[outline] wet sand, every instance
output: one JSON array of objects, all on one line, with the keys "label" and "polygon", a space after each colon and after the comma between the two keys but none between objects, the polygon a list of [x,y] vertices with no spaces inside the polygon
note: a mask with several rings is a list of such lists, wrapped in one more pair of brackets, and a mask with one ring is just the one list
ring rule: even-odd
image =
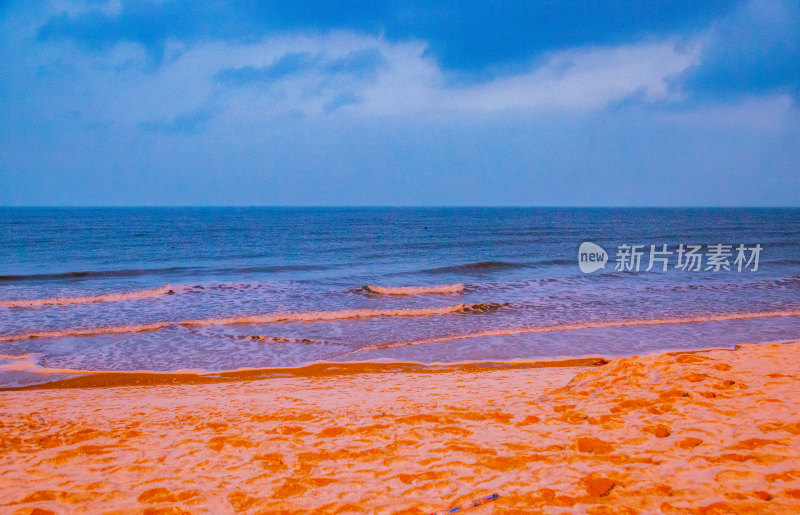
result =
[{"label": "wet sand", "polygon": [[597,367],[574,361],[558,367],[453,367],[436,370],[382,368],[207,383],[139,386],[97,387],[103,384],[63,384],[58,389],[0,392],[0,513],[217,513],[367,513],[430,513],[497,492],[500,498],[472,510],[476,513],[800,513],[800,343],[618,359]]}]

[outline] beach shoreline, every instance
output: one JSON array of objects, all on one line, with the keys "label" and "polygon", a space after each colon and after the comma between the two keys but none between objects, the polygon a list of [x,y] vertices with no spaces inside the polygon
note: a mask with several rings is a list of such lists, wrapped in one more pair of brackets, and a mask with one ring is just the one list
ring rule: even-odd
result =
[{"label": "beach shoreline", "polygon": [[[49,377],[53,380],[18,386],[0,386],[0,392],[13,391],[88,388],[136,387],[146,386],[215,384],[245,381],[256,381],[288,377],[303,378],[321,378],[335,376],[382,373],[386,374],[403,373],[430,374],[457,372],[468,372],[475,373],[487,371],[571,367],[587,367],[604,365],[609,361],[601,356],[579,357],[529,361],[486,361],[451,363],[430,363],[383,361],[320,362],[294,367],[250,368],[217,372],[193,371],[160,372],[146,371],[106,371],[38,370],[27,374],[40,380]],[[19,372],[28,372],[23,368]]]},{"label": "beach shoreline", "polygon": [[553,366],[473,367],[430,370],[398,369],[397,363],[341,364],[343,370],[327,369],[291,376],[192,384],[152,384],[146,387],[95,376],[92,384],[68,384],[43,391],[0,391],[0,511],[10,513],[61,512],[80,513],[308,513],[430,513],[496,493],[500,498],[474,509],[476,513],[542,512],[547,513],[712,513],[751,512],[790,513],[800,511],[800,342],[617,358],[601,365],[588,358]]}]

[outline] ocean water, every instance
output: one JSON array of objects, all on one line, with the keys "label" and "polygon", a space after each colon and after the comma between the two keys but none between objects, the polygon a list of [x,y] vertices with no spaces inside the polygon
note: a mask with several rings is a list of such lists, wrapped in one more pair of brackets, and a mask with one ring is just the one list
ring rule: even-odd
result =
[{"label": "ocean water", "polygon": [[[289,208],[0,208],[0,387],[48,381],[76,371],[223,371],[250,368],[299,366],[317,361],[380,360],[430,363],[493,360],[506,361],[589,355],[622,356],[672,349],[695,349],[800,339],[800,209]],[[578,248],[589,240],[609,254],[605,268],[586,274],[578,266]],[[616,270],[620,245],[642,245],[641,268]],[[676,268],[680,245],[702,245],[700,270]],[[706,269],[715,244],[732,245],[726,269]],[[667,271],[657,261],[649,272],[650,246],[667,245]],[[745,257],[759,244],[758,265],[736,262],[738,245],[744,245]]]}]

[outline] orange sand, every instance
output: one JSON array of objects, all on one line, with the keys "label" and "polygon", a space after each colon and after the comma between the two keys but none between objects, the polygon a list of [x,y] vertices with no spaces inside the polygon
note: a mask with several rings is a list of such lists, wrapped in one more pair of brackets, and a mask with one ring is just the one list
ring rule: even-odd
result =
[{"label": "orange sand", "polygon": [[424,513],[457,505],[496,491],[502,497],[469,513],[799,513],[800,505],[800,342],[786,345],[744,346],[735,351],[721,350],[614,360],[600,367],[456,370],[441,373],[379,372],[203,384],[0,392],[0,513],[104,513],[230,513],[237,512]]}]

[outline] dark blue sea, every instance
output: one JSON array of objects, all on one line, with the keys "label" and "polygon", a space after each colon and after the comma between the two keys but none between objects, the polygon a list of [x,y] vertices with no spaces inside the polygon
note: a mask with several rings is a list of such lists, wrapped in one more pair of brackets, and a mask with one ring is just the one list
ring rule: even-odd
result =
[{"label": "dark blue sea", "polygon": [[[374,360],[432,363],[525,360],[586,355],[627,356],[671,349],[697,349],[800,339],[800,209],[365,208],[0,208],[0,387],[54,380],[79,371],[223,371],[250,368],[298,366],[319,361]],[[605,267],[585,274],[579,266],[579,248],[583,242],[592,242],[608,253]],[[639,253],[639,266],[625,257],[632,248]],[[693,248],[694,261],[686,267],[688,251]]]}]

